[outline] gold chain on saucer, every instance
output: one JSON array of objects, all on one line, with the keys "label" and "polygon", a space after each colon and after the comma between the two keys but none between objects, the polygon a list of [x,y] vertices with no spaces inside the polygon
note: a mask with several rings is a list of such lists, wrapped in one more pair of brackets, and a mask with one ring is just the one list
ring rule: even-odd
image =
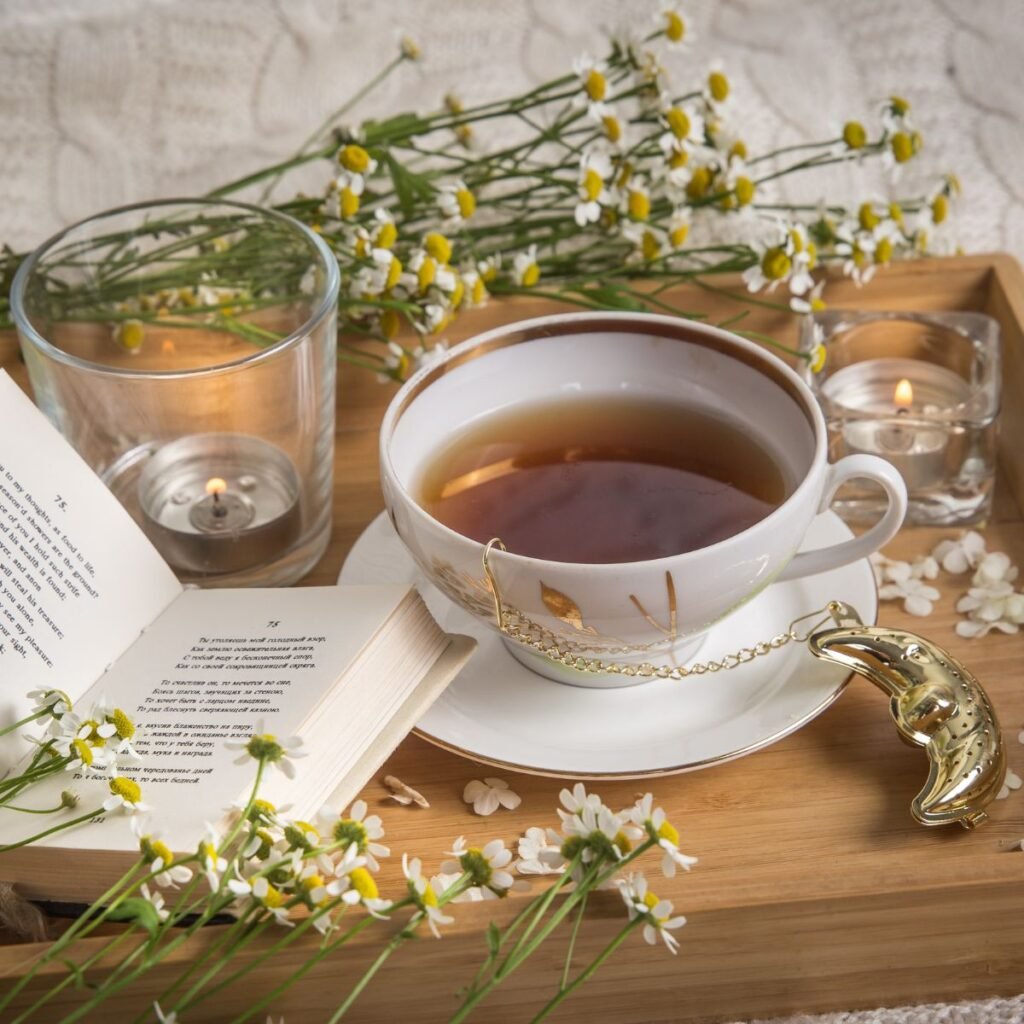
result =
[{"label": "gold chain on saucer", "polygon": [[[494,538],[486,544],[482,558],[483,569],[493,595],[495,624],[503,635],[551,661],[578,671],[594,674],[616,674],[630,677],[671,679],[678,680],[733,669],[795,642],[803,643],[824,624],[834,619],[838,602],[830,602],[824,607],[801,616],[791,622],[785,632],[730,653],[719,659],[712,659],[687,666],[656,666],[650,663],[628,664],[581,656],[559,643],[550,630],[534,622],[517,610],[507,608],[503,601],[496,576],[490,564],[490,552],[493,547],[505,548],[500,539]],[[817,620],[811,627],[801,631],[797,627],[811,619]]]}]

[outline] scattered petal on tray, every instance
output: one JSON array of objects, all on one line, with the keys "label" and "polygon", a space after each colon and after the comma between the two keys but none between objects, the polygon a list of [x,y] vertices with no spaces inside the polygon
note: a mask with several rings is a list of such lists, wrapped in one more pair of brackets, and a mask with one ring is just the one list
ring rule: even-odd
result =
[{"label": "scattered petal on tray", "polygon": [[388,798],[404,806],[413,804],[422,808],[429,808],[430,804],[421,793],[409,786],[393,775],[386,775],[383,780],[384,785],[391,790]]},{"label": "scattered petal on tray", "polygon": [[502,779],[490,777],[483,780],[471,780],[464,789],[463,798],[465,802],[472,805],[475,813],[484,816],[494,813],[500,806],[512,810],[519,806],[522,798],[509,788],[509,784]]},{"label": "scattered petal on tray", "polygon": [[1002,788],[996,798],[1000,800],[1008,798],[1011,792],[1020,789],[1024,782],[1012,769],[1007,769],[1006,779]]}]

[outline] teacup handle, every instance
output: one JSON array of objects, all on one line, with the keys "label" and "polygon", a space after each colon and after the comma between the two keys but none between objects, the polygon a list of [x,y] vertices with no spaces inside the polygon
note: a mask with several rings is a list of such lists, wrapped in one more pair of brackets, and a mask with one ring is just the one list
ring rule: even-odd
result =
[{"label": "teacup handle", "polygon": [[796,554],[775,580],[783,581],[820,573],[857,561],[880,549],[896,534],[902,524],[907,508],[907,493],[905,483],[897,468],[878,456],[858,454],[845,457],[829,467],[819,513],[829,508],[837,490],[843,483],[855,478],[872,480],[882,485],[888,500],[888,507],[879,521],[862,536],[827,547]]}]

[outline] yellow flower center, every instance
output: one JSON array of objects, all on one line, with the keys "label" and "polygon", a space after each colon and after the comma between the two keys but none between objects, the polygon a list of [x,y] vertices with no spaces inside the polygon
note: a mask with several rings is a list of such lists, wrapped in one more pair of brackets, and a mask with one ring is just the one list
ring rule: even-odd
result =
[{"label": "yellow flower center", "polygon": [[106,719],[115,726],[118,737],[125,740],[129,740],[135,735],[136,729],[133,723],[127,714],[119,708],[115,708],[113,714]]},{"label": "yellow flower center", "polygon": [[935,224],[939,224],[946,220],[948,213],[948,201],[945,195],[940,194],[932,202],[931,207],[932,219]]},{"label": "yellow flower center", "polygon": [[466,220],[473,215],[476,209],[477,203],[474,195],[469,189],[464,188],[456,190],[455,197],[461,216]]},{"label": "yellow flower center", "polygon": [[457,278],[451,294],[451,301],[452,307],[456,309],[461,306],[465,293],[465,284],[461,278]]},{"label": "yellow flower center", "polygon": [[610,142],[615,143],[620,141],[622,133],[621,123],[618,118],[612,115],[606,115],[602,117],[602,125],[606,136]]},{"label": "yellow flower center", "polygon": [[874,260],[876,264],[888,264],[891,259],[893,251],[893,246],[892,241],[886,238],[879,241],[876,246],[874,254]]},{"label": "yellow flower center", "polygon": [[669,167],[672,169],[677,169],[686,165],[689,159],[689,155],[687,151],[683,150],[674,150],[669,159]]},{"label": "yellow flower center", "polygon": [[748,149],[744,141],[738,139],[733,143],[728,152],[729,157],[735,157],[744,160],[748,157]]},{"label": "yellow flower center", "polygon": [[428,232],[424,239],[424,246],[427,252],[437,261],[442,264],[447,264],[451,258],[452,248],[450,241],[442,234],[438,232]]},{"label": "yellow flower center", "polygon": [[641,241],[641,252],[645,260],[651,261],[657,258],[660,252],[660,246],[657,238],[652,231],[646,230],[643,234]]},{"label": "yellow flower center", "polygon": [[880,223],[880,218],[875,212],[870,202],[865,202],[859,207],[858,214],[858,220],[862,228],[869,231],[875,228]]},{"label": "yellow flower center", "polygon": [[150,836],[145,836],[140,839],[140,850],[143,860],[148,864],[161,859],[165,868],[173,862],[173,853],[162,841],[154,839]]},{"label": "yellow flower center", "polygon": [[343,219],[350,219],[357,213],[360,207],[360,196],[349,187],[345,185],[341,190],[339,200],[339,210],[340,214]]},{"label": "yellow flower center", "polygon": [[781,280],[789,274],[792,265],[790,258],[781,247],[772,247],[767,250],[762,258],[761,267],[763,274],[770,280]]},{"label": "yellow flower center", "polygon": [[397,334],[401,324],[401,317],[397,310],[391,309],[387,309],[381,314],[380,325],[382,334],[388,339],[392,338]]},{"label": "yellow flower center", "polygon": [[685,243],[688,237],[690,226],[687,222],[682,222],[671,229],[669,237],[671,244],[676,248],[682,247]]},{"label": "yellow flower center", "polygon": [[851,257],[856,267],[863,267],[866,261],[866,253],[858,246],[854,246]]},{"label": "yellow flower center", "polygon": [[390,289],[396,286],[400,279],[402,272],[402,263],[394,256],[389,267],[385,283],[385,289]]},{"label": "yellow flower center", "polygon": [[596,102],[600,101],[605,97],[607,90],[607,82],[605,77],[600,71],[595,68],[590,70],[584,82],[584,88],[590,99]]},{"label": "yellow flower center", "polygon": [[438,907],[439,903],[438,902],[437,896],[429,882],[425,887],[423,892],[420,898],[425,906],[432,907]]},{"label": "yellow flower center", "polygon": [[890,141],[890,146],[893,157],[897,163],[904,163],[910,160],[914,154],[914,145],[910,135],[903,131],[894,133]]},{"label": "yellow flower center", "polygon": [[267,890],[260,899],[260,902],[269,909],[275,909],[281,906],[284,902],[284,897],[280,890],[273,885],[268,883]]},{"label": "yellow flower center", "polygon": [[902,208],[898,202],[894,202],[889,205],[888,210],[889,217],[898,224],[902,225],[904,221],[904,216]]},{"label": "yellow flower center", "polygon": [[533,262],[526,267],[522,275],[522,285],[526,287],[532,287],[539,281],[540,275],[540,269],[537,263]]},{"label": "yellow flower center", "polygon": [[303,879],[302,880],[302,885],[306,892],[310,892],[317,888],[325,886],[324,880],[320,874],[312,874]]},{"label": "yellow flower center", "polygon": [[91,746],[84,740],[75,738],[72,742],[72,747],[84,766],[91,766],[95,760]]},{"label": "yellow flower center", "polygon": [[927,232],[921,229],[915,236],[914,240],[916,249],[920,252],[924,253],[927,249],[929,240],[929,236]]},{"label": "yellow flower center", "polygon": [[845,123],[842,134],[843,140],[849,149],[859,149],[864,147],[867,142],[867,133],[863,125],[857,121],[850,121]]},{"label": "yellow flower center", "polygon": [[794,253],[799,253],[803,252],[805,246],[801,232],[794,228],[788,232],[790,243]]},{"label": "yellow flower center", "polygon": [[433,282],[436,276],[437,265],[435,260],[428,256],[422,260],[417,275],[418,286],[421,292],[425,292]]},{"label": "yellow flower center", "polygon": [[603,187],[603,180],[597,171],[592,168],[588,168],[585,173],[581,182],[581,191],[584,197],[588,201],[596,201],[601,192]]},{"label": "yellow flower center", "polygon": [[946,181],[949,191],[954,195],[958,195],[961,193],[962,189],[961,183],[957,175],[950,173],[946,175]]},{"label": "yellow flower center", "polygon": [[[816,266],[818,261],[817,246],[813,241],[808,241],[806,246],[807,258],[807,263],[808,269],[812,269]],[[824,304],[822,304],[822,308],[824,308]]]},{"label": "yellow flower center", "polygon": [[468,148],[472,145],[474,137],[472,126],[464,123],[456,126],[455,131],[456,138],[464,147]]},{"label": "yellow flower center", "polygon": [[673,845],[678,846],[679,840],[679,834],[675,827],[670,823],[666,819],[659,828],[657,833],[659,838],[667,839]]},{"label": "yellow flower center", "polygon": [[370,160],[369,154],[363,147],[356,144],[346,144],[339,153],[339,160],[343,167],[354,173],[364,173],[369,166]]},{"label": "yellow flower center", "polygon": [[129,778],[123,777],[115,777],[109,781],[109,788],[111,793],[118,796],[131,803],[138,803],[141,799],[141,790],[138,784]]},{"label": "yellow flower center", "polygon": [[909,102],[905,99],[897,95],[891,95],[890,100],[891,108],[893,113],[899,116],[905,116],[909,112],[910,106]]},{"label": "yellow flower center", "polygon": [[689,117],[686,112],[681,109],[676,107],[672,107],[666,112],[665,117],[666,122],[673,135],[679,139],[684,139],[688,137],[691,129],[691,122]]},{"label": "yellow flower center", "polygon": [[739,206],[744,206],[750,204],[753,200],[756,189],[755,185],[749,177],[739,176],[736,180],[734,188],[735,197]]},{"label": "yellow flower center", "polygon": [[673,10],[667,10],[664,14],[666,24],[665,35],[670,41],[676,43],[680,42],[684,39],[686,31],[685,21],[679,13]]},{"label": "yellow flower center", "polygon": [[709,74],[708,79],[708,87],[712,98],[718,102],[723,102],[727,99],[730,89],[730,84],[726,76],[722,72],[714,71]]},{"label": "yellow flower center", "polygon": [[390,250],[397,240],[398,234],[396,226],[393,222],[387,221],[380,226],[375,235],[374,242],[377,247]]},{"label": "yellow flower center", "polygon": [[650,215],[650,201],[649,197],[645,192],[634,189],[630,189],[628,197],[627,206],[628,212],[631,218],[638,221],[646,221]]},{"label": "yellow flower center", "polygon": [[712,173],[709,167],[703,166],[695,169],[689,182],[686,187],[686,191],[689,198],[694,199],[700,198],[706,195],[712,179]]},{"label": "yellow flower center", "polygon": [[629,852],[632,848],[632,843],[623,831],[619,831],[614,838],[613,842],[620,852],[620,853],[625,854]]},{"label": "yellow flower center", "polygon": [[643,902],[649,909],[653,909],[658,904],[659,900],[657,896],[652,891],[648,890],[643,897]]},{"label": "yellow flower center", "polygon": [[484,299],[486,295],[486,290],[483,277],[479,276],[474,280],[471,290],[471,297],[472,301],[475,305],[479,305]]},{"label": "yellow flower center", "polygon": [[818,344],[813,351],[810,362],[810,366],[813,373],[820,373],[824,366],[826,361],[827,352],[824,345]]},{"label": "yellow flower center", "polygon": [[129,351],[138,351],[143,344],[145,333],[144,325],[140,320],[134,319],[124,320],[117,330],[116,339],[121,346]]},{"label": "yellow flower center", "polygon": [[267,820],[276,815],[276,807],[270,802],[266,800],[257,798],[253,802],[248,815],[248,821],[260,821]]},{"label": "yellow flower center", "polygon": [[359,894],[362,899],[375,899],[379,897],[379,891],[375,881],[367,869],[363,867],[357,867],[350,872],[349,877],[352,888]]}]

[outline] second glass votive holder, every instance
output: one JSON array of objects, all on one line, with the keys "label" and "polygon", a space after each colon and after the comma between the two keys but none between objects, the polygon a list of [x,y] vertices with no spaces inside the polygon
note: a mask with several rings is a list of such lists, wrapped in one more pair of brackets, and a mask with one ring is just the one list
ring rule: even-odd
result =
[{"label": "second glass votive holder", "polygon": [[224,201],[174,200],[115,209],[76,225],[43,244],[19,269],[12,291],[12,309],[37,404],[122,502],[182,580],[206,586],[270,586],[291,584],[310,570],[325,549],[331,528],[336,367],[337,263],[322,239],[296,220],[275,212]]},{"label": "second glass votive holder", "polygon": [[[981,522],[990,515],[996,466],[996,446],[1001,382],[999,324],[984,314],[961,312],[912,313],[824,310],[803,318],[801,348],[807,353],[824,344],[826,358],[820,374],[805,364],[804,377],[818,398],[827,422],[831,461],[860,451],[881,456],[897,467],[905,479],[909,496],[907,523],[927,525],[962,525]],[[873,521],[880,514],[885,499],[868,486],[847,485],[840,491],[832,507],[850,522]]]}]

